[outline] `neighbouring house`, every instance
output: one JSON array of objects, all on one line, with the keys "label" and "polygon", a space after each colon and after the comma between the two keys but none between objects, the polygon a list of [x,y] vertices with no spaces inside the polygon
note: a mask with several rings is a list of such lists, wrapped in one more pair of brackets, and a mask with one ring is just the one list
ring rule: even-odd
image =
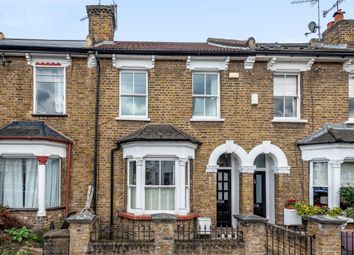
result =
[{"label": "neighbouring house", "polygon": [[149,221],[155,213],[173,214],[181,221],[208,216],[217,226],[236,226],[235,214],[255,214],[269,219],[271,223],[283,224],[284,207],[288,199],[307,200],[313,203],[336,207],[340,206],[338,191],[342,185],[354,184],[354,124],[354,66],[354,20],[340,20],[323,33],[323,41],[313,40],[308,43],[259,43],[252,37],[245,41],[211,38],[204,42],[172,42],[114,41],[114,35],[117,25],[114,6],[92,5],[87,7],[89,23],[89,34],[86,40],[55,40],[13,39],[0,36],[0,111],[0,204],[9,206],[15,214],[34,224],[44,224],[51,221],[59,222],[71,211],[80,211],[85,205],[87,186],[92,185],[96,188],[92,207],[103,223],[115,220]]}]

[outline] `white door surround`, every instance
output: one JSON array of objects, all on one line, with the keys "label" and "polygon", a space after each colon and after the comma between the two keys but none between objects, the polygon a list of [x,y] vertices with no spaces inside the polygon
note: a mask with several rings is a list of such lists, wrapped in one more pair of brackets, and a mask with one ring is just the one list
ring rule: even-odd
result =
[{"label": "white door surround", "polygon": [[[275,193],[274,174],[290,174],[290,167],[285,153],[277,146],[268,141],[264,141],[260,144],[256,146],[248,153],[240,146],[236,144],[231,140],[227,140],[225,143],[220,145],[214,149],[210,156],[206,170],[206,172],[212,173],[216,173],[219,167],[217,163],[218,158],[224,153],[228,153],[232,154],[231,177],[232,175],[232,215],[239,213],[239,199],[240,193],[239,186],[240,188],[239,177],[240,173],[253,173],[258,170],[254,164],[254,162],[258,155],[262,154],[266,154],[266,168],[262,170],[266,172],[266,189],[267,199],[266,197],[267,217],[270,222],[275,222]],[[236,223],[235,219],[232,219],[233,227]]]}]

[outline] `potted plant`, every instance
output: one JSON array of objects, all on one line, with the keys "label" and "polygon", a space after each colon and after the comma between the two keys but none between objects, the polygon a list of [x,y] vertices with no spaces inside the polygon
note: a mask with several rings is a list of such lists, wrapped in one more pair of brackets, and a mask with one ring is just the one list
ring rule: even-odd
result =
[{"label": "potted plant", "polygon": [[294,205],[298,202],[295,200],[288,200],[285,206],[284,211],[284,225],[291,226],[297,226],[302,225],[302,218],[299,216],[294,208]]}]

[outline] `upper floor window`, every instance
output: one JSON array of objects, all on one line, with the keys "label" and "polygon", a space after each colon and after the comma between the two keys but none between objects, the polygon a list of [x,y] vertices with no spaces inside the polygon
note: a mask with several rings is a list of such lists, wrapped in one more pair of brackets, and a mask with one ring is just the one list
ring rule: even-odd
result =
[{"label": "upper floor window", "polygon": [[192,96],[193,98],[193,118],[220,118],[220,94],[219,73],[193,73],[192,80],[193,86],[192,84],[193,90]]},{"label": "upper floor window", "polygon": [[121,71],[120,74],[120,117],[146,118],[147,116],[148,94],[147,71]]},{"label": "upper floor window", "polygon": [[287,118],[289,119],[300,118],[300,89],[299,74],[275,74],[274,77],[274,118]]},{"label": "upper floor window", "polygon": [[37,114],[60,115],[65,114],[65,67],[41,67],[35,66],[34,69],[34,113]]},{"label": "upper floor window", "polygon": [[349,75],[349,119],[354,119],[354,75]]}]

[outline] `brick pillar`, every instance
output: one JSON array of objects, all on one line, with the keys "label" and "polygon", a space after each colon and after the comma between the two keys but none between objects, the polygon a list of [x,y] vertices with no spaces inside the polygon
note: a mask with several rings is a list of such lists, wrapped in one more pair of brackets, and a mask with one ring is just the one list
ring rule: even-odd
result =
[{"label": "brick pillar", "polygon": [[84,211],[84,212],[70,216],[66,221],[70,224],[69,227],[70,238],[69,253],[71,255],[76,255],[87,254],[88,248],[91,238],[91,231],[93,230],[94,224],[96,221],[96,216],[88,211]]},{"label": "brick pillar", "polygon": [[336,255],[341,254],[341,225],[345,223],[345,221],[340,219],[323,216],[312,216],[307,218],[308,223],[307,227],[307,231],[310,236],[315,236],[312,242],[313,250],[313,255]]},{"label": "brick pillar", "polygon": [[170,255],[174,254],[174,229],[176,221],[176,217],[174,215],[166,214],[162,213],[164,214],[158,214],[152,215],[154,232],[155,232],[155,255]]},{"label": "brick pillar", "polygon": [[254,196],[253,192],[254,186],[254,175],[253,173],[245,172],[241,172],[240,175],[240,214],[253,214],[254,204],[254,200],[253,196]]},{"label": "brick pillar", "polygon": [[254,215],[234,215],[238,223],[238,229],[242,232],[243,236],[243,240],[245,244],[245,254],[262,255],[266,254],[266,244],[267,240],[266,231],[266,225],[268,221],[267,219]]},{"label": "brick pillar", "polygon": [[288,174],[274,174],[274,191],[275,215],[275,223],[278,225],[283,225],[284,223],[284,207],[286,202],[286,198],[283,193],[285,189],[286,191],[286,178],[288,178]]}]

